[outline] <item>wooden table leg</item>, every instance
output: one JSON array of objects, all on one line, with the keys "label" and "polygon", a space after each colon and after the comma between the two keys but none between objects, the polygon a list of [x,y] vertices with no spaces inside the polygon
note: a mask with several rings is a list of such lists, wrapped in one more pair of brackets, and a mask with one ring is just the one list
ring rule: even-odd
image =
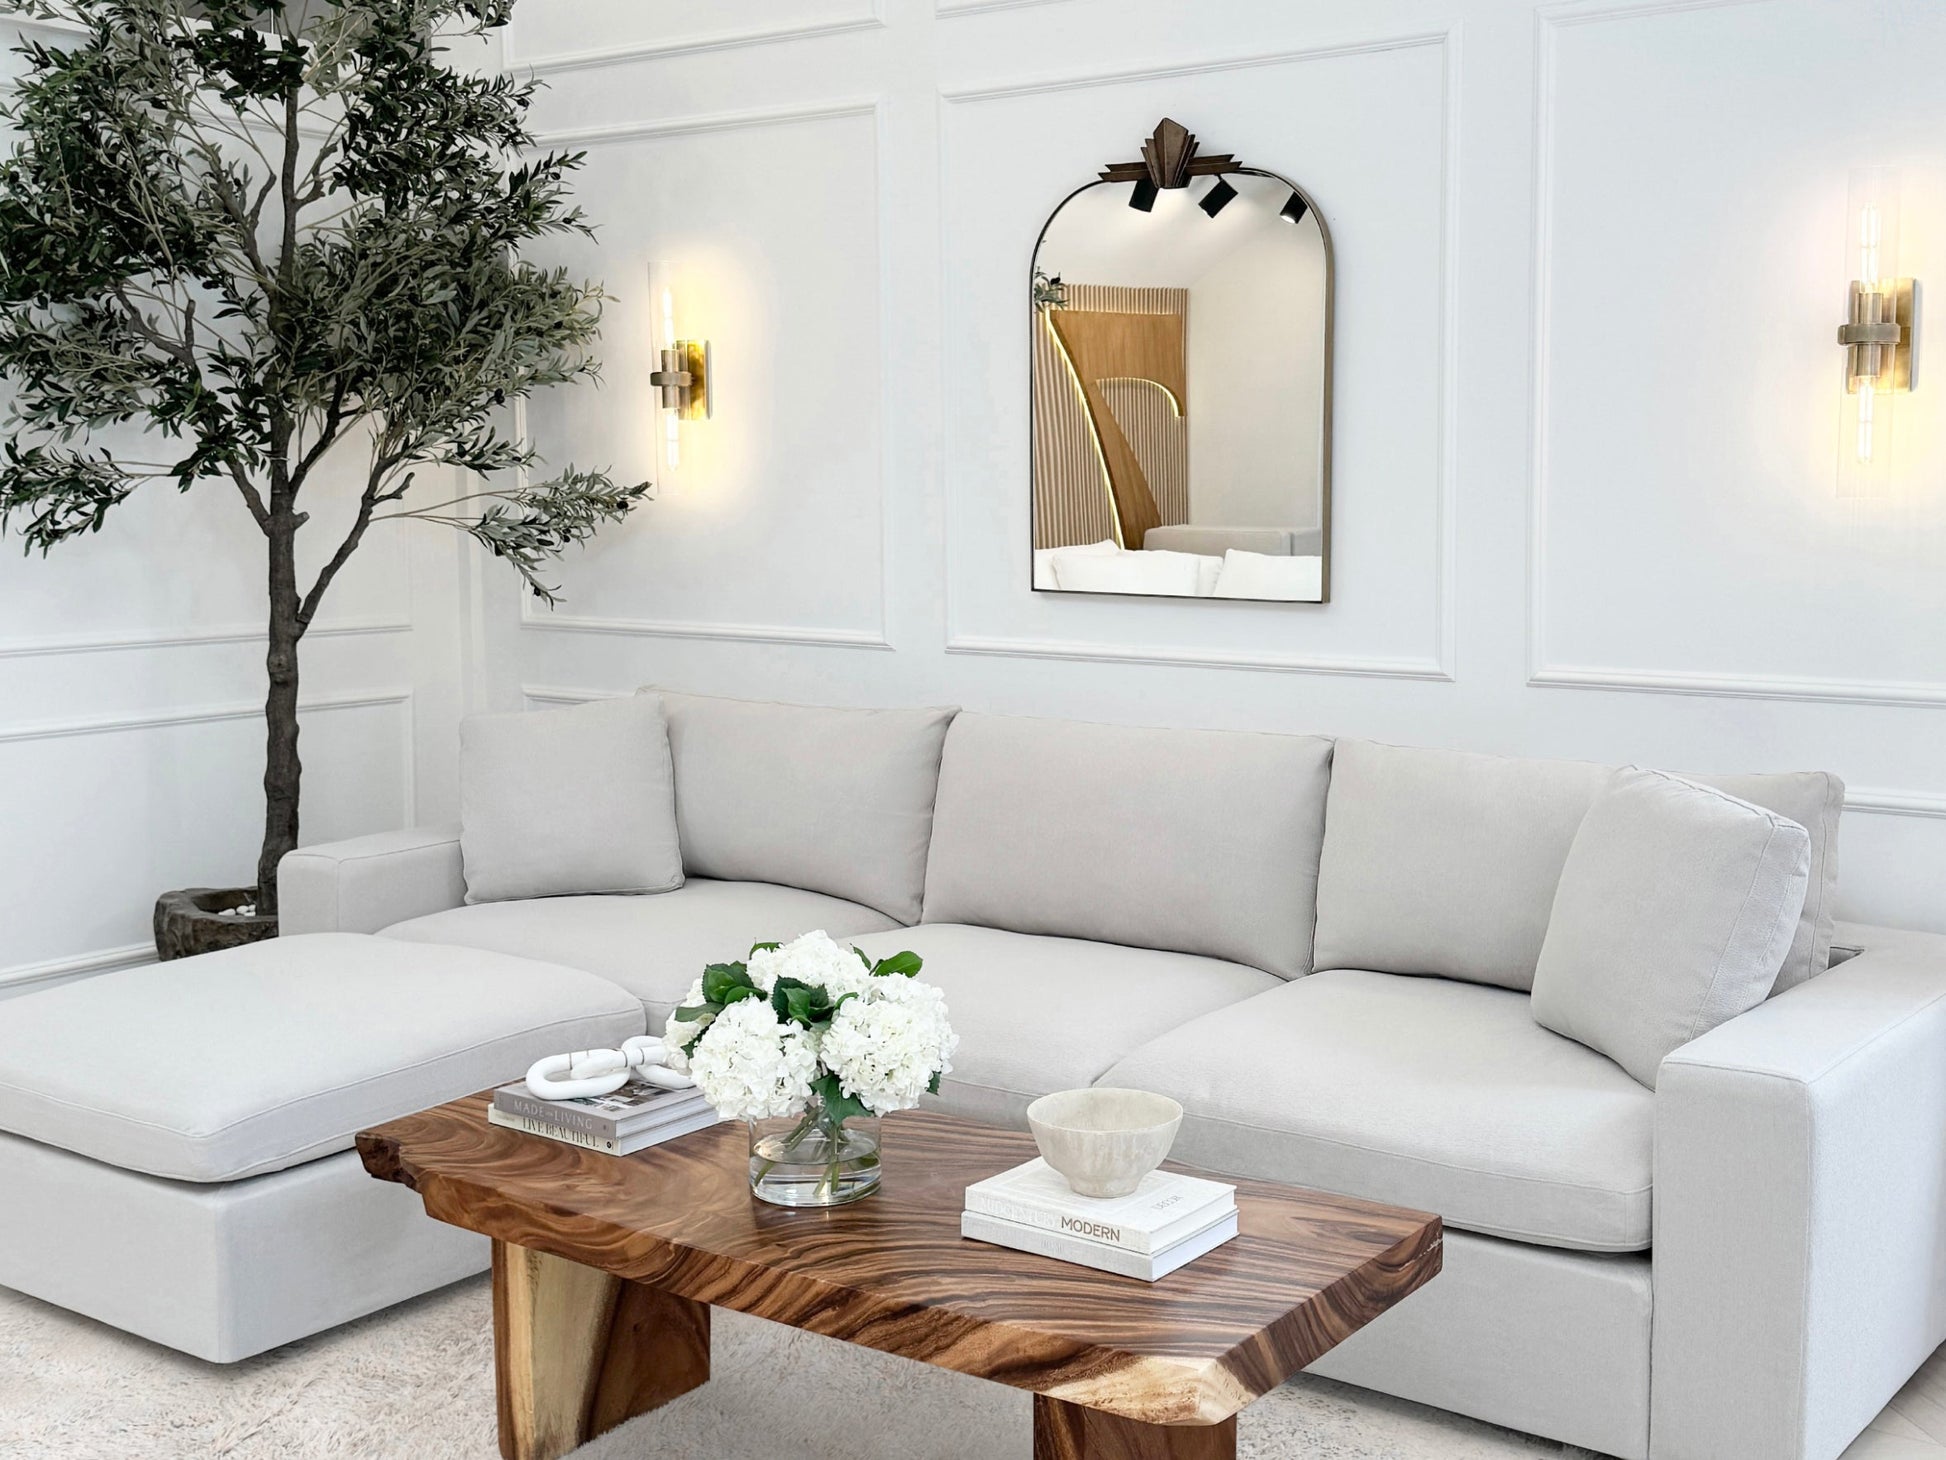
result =
[{"label": "wooden table leg", "polygon": [[1138,1422],[1037,1394],[1034,1398],[1034,1460],[1236,1460],[1236,1417],[1211,1426],[1162,1426]]},{"label": "wooden table leg", "polygon": [[702,1384],[709,1378],[710,1346],[709,1307],[542,1252],[498,1241],[493,1244],[493,1291],[499,1442],[504,1460],[553,1460],[630,1418],[653,1409]]}]

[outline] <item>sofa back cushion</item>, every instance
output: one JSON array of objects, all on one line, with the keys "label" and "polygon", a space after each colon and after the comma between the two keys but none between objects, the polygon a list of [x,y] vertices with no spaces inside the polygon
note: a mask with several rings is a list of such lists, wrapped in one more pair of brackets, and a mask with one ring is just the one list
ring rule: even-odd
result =
[{"label": "sofa back cushion", "polygon": [[1324,738],[1256,733],[1139,728],[968,713],[958,716],[946,738],[924,910],[926,923],[960,923],[1199,954],[1244,963],[1287,978],[1309,972],[1315,888],[1332,749]]},{"label": "sofa back cushion", "polygon": [[[1393,746],[1346,739],[1336,744],[1318,889],[1316,966],[1437,975],[1529,991],[1568,849],[1590,805],[1617,773],[1614,767],[1584,762],[1500,757],[1466,752]],[[1829,962],[1843,784],[1825,772],[1688,777],[1796,821],[1807,829],[1811,846],[1810,891],[1775,990],[1780,991],[1823,971]]]},{"label": "sofa back cushion", "polygon": [[461,848],[466,903],[580,894],[642,894],[669,891],[684,885],[675,809],[670,744],[662,708],[653,702],[625,698],[542,711],[470,716],[460,724]]},{"label": "sofa back cushion", "polygon": [[1810,837],[1808,889],[1792,943],[1772,992],[1784,992],[1830,967],[1835,927],[1835,906],[1838,869],[1838,833],[1843,808],[1844,782],[1826,771],[1722,776],[1694,776],[1687,778],[1739,798],[1803,826]]},{"label": "sofa back cushion", "polygon": [[1529,989],[1567,850],[1592,799],[1614,773],[1611,767],[1578,762],[1524,759],[1340,740],[1335,751],[1318,888],[1316,966],[1442,976],[1524,990]]},{"label": "sofa back cushion", "polygon": [[1643,1085],[1654,1089],[1662,1059],[1678,1048],[1768,998],[1794,939],[1806,894],[1810,861],[1808,832],[1800,824],[1725,792],[1663,773],[1630,768],[1620,771],[1591,807],[1574,839],[1557,890],[1533,985],[1531,1015],[1543,1026],[1606,1054]]},{"label": "sofa back cushion", "polygon": [[919,920],[943,742],[953,708],[845,709],[758,702],[650,689],[665,705],[675,772],[676,806],[684,870],[694,877],[779,884],[845,898],[908,924]]}]

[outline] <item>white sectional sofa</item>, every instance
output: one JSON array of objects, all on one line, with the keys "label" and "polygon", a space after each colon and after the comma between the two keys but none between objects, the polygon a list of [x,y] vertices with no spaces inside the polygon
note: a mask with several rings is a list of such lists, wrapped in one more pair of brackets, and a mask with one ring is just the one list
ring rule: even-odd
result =
[{"label": "white sectional sofa", "polygon": [[[1137,1085],[1175,1095],[1188,1110],[1175,1155],[1219,1171],[1292,1181],[1438,1211],[1449,1228],[1441,1278],[1324,1358],[1318,1372],[1632,1460],[1833,1460],[1946,1334],[1946,937],[1833,924],[1840,785],[1825,774],[1738,776],[1715,784],[1808,829],[1811,890],[1772,997],[1674,1051],[1647,1086],[1606,1057],[1537,1023],[1528,995],[1569,843],[1613,769],[1269,734],[1136,729],[931,710],[817,710],[665,694],[686,885],[659,895],[468,903],[458,830],[376,836],[293,853],[280,876],[285,936],[309,966],[296,985],[328,988],[333,957],[414,983],[413,958],[479,957],[492,1025],[539,1024],[552,985],[572,1016],[617,1033],[661,1025],[704,963],[819,926],[874,953],[914,948],[947,997],[962,1046],[936,1101],[943,1109],[1009,1123],[1040,1093],[1091,1083]],[[58,1119],[34,1091],[50,1042],[75,1037],[67,998],[176,987],[174,964],[17,999],[26,1021],[0,1030],[1,1281],[175,1342],[101,1296],[114,1277],[55,1291],[67,1250],[46,1205],[16,1195],[19,1173],[52,1163],[88,1172],[95,1201],[113,1199],[118,1183],[155,1183],[180,1205],[344,1162],[351,1134],[388,1095],[400,1112],[516,1074],[531,1042],[504,1035],[502,1063],[473,1058],[349,1103],[309,1096],[302,1152],[276,1173],[221,1163],[169,1169],[96,1135],[103,1098],[70,1081]],[[426,1219],[401,1206],[331,1234],[327,1201],[310,1204],[310,1276],[362,1271],[364,1308],[448,1281],[473,1250],[394,1262],[374,1285],[359,1244],[407,1251]],[[391,1052],[455,1045],[447,1019],[422,999]],[[252,1312],[280,1304],[275,1275],[256,1268]],[[321,1091],[356,1074],[340,1062],[304,1078]],[[181,1109],[164,1152],[208,1113]],[[195,1102],[158,1053],[153,1078]],[[350,1315],[312,1303],[300,1322]],[[251,1333],[295,1335],[259,1314]]]}]

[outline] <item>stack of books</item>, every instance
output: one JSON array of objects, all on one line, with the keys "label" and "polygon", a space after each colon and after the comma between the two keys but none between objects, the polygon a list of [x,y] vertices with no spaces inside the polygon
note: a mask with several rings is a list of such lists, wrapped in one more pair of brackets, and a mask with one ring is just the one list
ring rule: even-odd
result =
[{"label": "stack of books", "polygon": [[1234,1186],[1166,1171],[1150,1172],[1132,1195],[1100,1200],[1077,1195],[1060,1174],[1039,1158],[966,1188],[962,1236],[1153,1282],[1235,1237],[1239,1229]]},{"label": "stack of books", "polygon": [[496,1089],[488,1114],[489,1123],[615,1155],[626,1155],[718,1123],[719,1117],[697,1089],[673,1091],[632,1083],[609,1095],[546,1101],[531,1094],[522,1082]]}]

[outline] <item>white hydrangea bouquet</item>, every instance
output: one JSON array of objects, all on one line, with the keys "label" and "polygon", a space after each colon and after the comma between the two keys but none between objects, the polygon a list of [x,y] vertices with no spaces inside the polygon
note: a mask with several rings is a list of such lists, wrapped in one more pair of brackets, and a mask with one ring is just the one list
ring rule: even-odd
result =
[{"label": "white hydrangea bouquet", "polygon": [[922,1093],[935,1093],[958,1044],[941,990],[918,979],[923,960],[908,950],[877,961],[817,930],[787,943],[757,943],[745,962],[711,964],[666,1024],[669,1065],[692,1076],[711,1105],[724,1117],[749,1122],[751,1182],[757,1196],[784,1206],[833,1205],[867,1196],[879,1186],[877,1116],[917,1106]]}]

